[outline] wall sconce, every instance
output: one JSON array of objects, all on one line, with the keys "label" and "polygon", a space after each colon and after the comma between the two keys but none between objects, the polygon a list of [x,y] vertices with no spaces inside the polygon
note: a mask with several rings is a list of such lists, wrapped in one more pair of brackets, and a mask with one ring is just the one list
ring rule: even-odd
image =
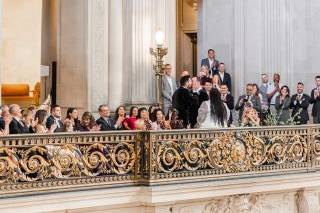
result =
[{"label": "wall sconce", "polygon": [[155,36],[155,40],[157,47],[155,48],[150,48],[150,52],[152,56],[153,55],[155,59],[155,63],[153,66],[153,70],[155,71],[156,81],[156,100],[159,105],[163,104],[162,103],[160,96],[162,88],[161,89],[162,81],[162,77],[164,74],[164,63],[163,58],[168,52],[168,48],[164,47],[164,33],[160,30],[156,32]]}]

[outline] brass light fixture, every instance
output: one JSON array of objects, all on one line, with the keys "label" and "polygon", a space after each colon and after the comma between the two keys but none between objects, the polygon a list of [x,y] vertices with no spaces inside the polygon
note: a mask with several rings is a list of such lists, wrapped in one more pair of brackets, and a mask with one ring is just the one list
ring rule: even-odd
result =
[{"label": "brass light fixture", "polygon": [[161,85],[162,77],[164,74],[164,62],[163,58],[168,52],[168,48],[164,47],[164,34],[161,30],[157,31],[155,35],[155,39],[157,47],[155,48],[150,48],[150,52],[152,56],[153,55],[155,59],[155,63],[153,66],[153,70],[155,71],[156,81],[156,100],[157,104],[161,105],[162,103],[162,101],[160,97],[162,87],[161,89]]}]

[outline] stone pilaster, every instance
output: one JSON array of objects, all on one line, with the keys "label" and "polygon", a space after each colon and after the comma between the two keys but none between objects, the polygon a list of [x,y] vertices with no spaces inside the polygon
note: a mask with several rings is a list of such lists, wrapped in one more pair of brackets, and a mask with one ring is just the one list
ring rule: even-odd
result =
[{"label": "stone pilaster", "polygon": [[57,98],[57,103],[64,107],[77,107],[83,111],[95,111],[99,105],[108,102],[108,0],[61,0],[59,7],[60,8],[58,34],[58,67]]},{"label": "stone pilaster", "polygon": [[165,0],[124,0],[124,6],[123,17],[124,29],[123,33],[124,37],[123,50],[123,63],[124,79],[123,83],[124,87],[124,102],[127,104],[150,104],[156,102],[155,89],[155,79],[154,72],[152,69],[153,59],[148,48],[155,46],[154,36],[156,31],[160,28],[165,34],[166,45],[169,49],[169,54],[166,61],[175,65],[175,15],[175,1]]},{"label": "stone pilaster", "polygon": [[108,56],[109,66],[108,65],[109,71],[109,75],[108,88],[109,94],[108,99],[108,103],[111,109],[114,110],[120,105],[123,104],[123,97],[124,93],[123,90],[127,84],[123,80],[124,76],[123,72],[123,68],[126,66],[123,62],[123,53],[127,50],[123,44],[123,28],[123,17],[126,15],[123,15],[123,1],[115,0],[109,0],[109,38],[108,36],[109,44],[109,52]]},{"label": "stone pilaster", "polygon": [[95,112],[100,104],[107,104],[109,100],[108,95],[109,94],[108,79],[110,79],[108,71],[108,39],[109,35],[108,26],[108,10],[109,6],[108,4],[109,0],[91,0],[87,1],[88,7],[88,33],[89,37],[88,42],[88,76],[87,81],[88,101],[88,109]]}]

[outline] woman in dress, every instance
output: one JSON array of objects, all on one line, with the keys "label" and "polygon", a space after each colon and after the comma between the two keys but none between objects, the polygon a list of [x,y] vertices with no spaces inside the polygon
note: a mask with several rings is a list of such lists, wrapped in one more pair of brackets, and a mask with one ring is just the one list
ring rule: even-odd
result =
[{"label": "woman in dress", "polygon": [[209,96],[209,100],[202,102],[202,103],[199,109],[198,114],[197,121],[200,128],[220,128],[227,127],[230,114],[230,111],[225,103],[222,102],[220,92],[215,88],[214,88],[210,91]]},{"label": "woman in dress", "polygon": [[287,123],[290,118],[290,106],[291,100],[290,95],[290,91],[288,87],[289,86],[282,86],[280,90],[280,94],[276,97],[275,103],[275,107],[277,111],[278,121],[280,125],[287,124]]},{"label": "woman in dress", "polygon": [[90,112],[84,112],[82,116],[80,125],[76,128],[78,128],[77,131],[83,132],[96,131],[100,131],[100,126],[96,124],[95,120],[93,116]]},{"label": "woman in dress", "polygon": [[125,130],[125,127],[124,122],[126,118],[125,107],[126,106],[121,105],[116,109],[115,114],[114,121],[118,121],[120,118],[121,123],[120,124],[117,128],[117,130]]},{"label": "woman in dress", "polygon": [[67,115],[65,121],[64,121],[66,129],[66,132],[76,131],[78,128],[80,124],[80,121],[78,117],[78,111],[77,109],[72,107],[73,108],[68,108],[67,113]]},{"label": "woman in dress", "polygon": [[37,124],[35,126],[35,133],[43,134],[44,133],[54,133],[55,129],[57,128],[57,124],[55,124],[55,123],[51,125],[50,129],[47,129],[46,127],[46,123],[48,115],[47,111],[45,110],[38,110],[35,115],[35,120]]},{"label": "woman in dress", "polygon": [[132,106],[130,110],[130,114],[129,117],[126,118],[123,123],[126,130],[135,130],[136,128],[135,123],[137,119],[138,113],[138,107],[134,106]]},{"label": "woman in dress", "polygon": [[167,130],[171,129],[170,122],[166,121],[164,113],[160,108],[159,108],[154,111],[154,112],[156,119],[156,121],[152,123],[152,129],[157,130]]},{"label": "woman in dress", "polygon": [[136,129],[139,130],[153,130],[152,125],[152,123],[150,119],[149,120],[149,115],[148,110],[144,107],[143,107],[139,109],[138,114],[138,118],[136,122]]}]

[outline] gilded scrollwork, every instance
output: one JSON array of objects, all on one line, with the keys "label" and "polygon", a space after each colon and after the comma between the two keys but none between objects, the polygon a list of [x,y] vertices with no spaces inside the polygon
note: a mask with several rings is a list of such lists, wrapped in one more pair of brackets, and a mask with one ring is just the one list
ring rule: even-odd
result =
[{"label": "gilded scrollwork", "polygon": [[10,191],[14,191],[52,187],[55,188],[73,185],[102,184],[124,183],[133,184],[149,184],[174,180],[207,177],[215,178],[224,176],[228,173],[235,173],[240,176],[243,171],[245,175],[273,172],[280,170],[295,168],[308,172],[310,167],[320,167],[320,136],[318,126],[307,127],[253,128],[249,129],[237,128],[221,131],[217,130],[150,131],[142,132],[117,132],[80,134],[82,133],[55,135],[40,135],[0,137],[0,194]]}]

